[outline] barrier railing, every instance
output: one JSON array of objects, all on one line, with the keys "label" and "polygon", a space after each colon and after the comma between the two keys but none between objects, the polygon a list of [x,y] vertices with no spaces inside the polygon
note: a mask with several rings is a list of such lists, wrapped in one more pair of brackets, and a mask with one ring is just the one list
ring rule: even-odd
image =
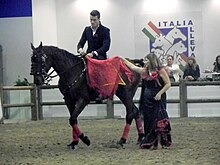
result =
[{"label": "barrier railing", "polygon": [[[41,86],[36,87],[38,86],[32,85],[34,86],[6,86],[0,87],[1,98],[2,102],[2,109],[5,110],[6,108],[15,107],[31,107],[31,120],[42,120],[43,118],[43,106],[56,105],[64,105],[66,104],[62,101],[44,102],[42,98],[42,90],[49,89],[54,89],[59,87],[57,85]],[[190,86],[220,86],[220,81],[193,81],[193,82],[182,80],[178,83],[172,83],[172,87],[177,86],[179,87],[179,95],[178,99],[167,99],[167,103],[179,103],[180,105],[180,117],[188,117],[188,103],[220,103],[220,94],[218,99],[188,99],[187,96],[187,87]],[[30,90],[31,103],[19,104],[7,104],[3,96],[3,92],[9,90]],[[114,118],[114,104],[122,104],[120,100],[108,99],[106,103],[107,118]],[[135,103],[139,103],[139,100],[134,100]],[[95,104],[95,102],[91,102],[90,104]]]},{"label": "barrier railing", "polygon": [[[3,112],[8,108],[19,107],[31,107],[31,120],[39,120],[38,110],[37,97],[37,88],[34,84],[33,86],[4,86],[0,87],[0,94],[2,102],[2,106]],[[21,91],[22,90],[29,90],[30,92],[31,102],[29,103],[13,104],[8,104],[4,97],[4,91],[11,91],[13,90],[17,90]]]}]

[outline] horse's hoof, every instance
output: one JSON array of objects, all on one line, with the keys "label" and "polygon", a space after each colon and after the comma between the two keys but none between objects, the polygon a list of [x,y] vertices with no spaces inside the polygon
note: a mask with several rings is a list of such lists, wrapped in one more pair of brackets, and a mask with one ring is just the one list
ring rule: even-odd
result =
[{"label": "horse's hoof", "polygon": [[83,136],[85,137],[82,139],[82,140],[88,147],[91,143],[88,137],[87,136]]},{"label": "horse's hoof", "polygon": [[75,146],[78,145],[78,141],[72,141],[71,143],[66,146],[73,148],[71,149],[75,149]]},{"label": "horse's hoof", "polygon": [[116,143],[122,147],[124,147],[125,142],[126,144],[126,139],[122,138]]},{"label": "horse's hoof", "polygon": [[84,134],[80,135],[79,137],[82,141],[82,142],[88,146],[91,144],[91,143],[88,137],[83,135]]}]

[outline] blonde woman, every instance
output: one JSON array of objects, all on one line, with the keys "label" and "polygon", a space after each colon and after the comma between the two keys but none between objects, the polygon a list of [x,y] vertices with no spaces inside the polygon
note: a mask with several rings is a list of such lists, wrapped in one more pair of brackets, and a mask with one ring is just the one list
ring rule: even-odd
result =
[{"label": "blonde woman", "polygon": [[189,58],[188,56],[187,63],[185,66],[184,70],[183,79],[191,81],[195,81],[199,79],[198,78],[200,77],[200,70],[199,66],[196,62],[195,58],[191,56]]},{"label": "blonde woman", "polygon": [[171,146],[172,142],[170,133],[171,129],[168,115],[166,111],[166,92],[171,86],[170,80],[166,70],[161,64],[159,60],[155,54],[151,53],[144,58],[144,62],[145,66],[143,67],[139,67],[122,58],[126,64],[130,69],[139,73],[142,77],[142,83],[143,93],[140,100],[140,109],[143,114],[144,122],[145,136],[140,145],[141,148],[145,149],[157,148],[159,143],[163,147],[167,147]]}]

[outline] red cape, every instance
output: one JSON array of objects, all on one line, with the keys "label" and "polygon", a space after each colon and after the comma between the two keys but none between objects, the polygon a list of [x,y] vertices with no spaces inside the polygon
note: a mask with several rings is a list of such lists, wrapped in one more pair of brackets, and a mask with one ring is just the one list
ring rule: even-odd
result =
[{"label": "red cape", "polygon": [[131,81],[134,75],[133,73],[122,60],[122,59],[116,56],[117,57],[110,58],[106,60],[98,60],[87,57],[88,76],[89,80],[88,82],[90,87],[95,89],[100,93],[101,97],[105,98],[110,97],[114,95],[117,89],[119,84],[122,85],[126,85],[124,79],[123,81],[122,75],[123,73],[127,75],[128,80]]}]

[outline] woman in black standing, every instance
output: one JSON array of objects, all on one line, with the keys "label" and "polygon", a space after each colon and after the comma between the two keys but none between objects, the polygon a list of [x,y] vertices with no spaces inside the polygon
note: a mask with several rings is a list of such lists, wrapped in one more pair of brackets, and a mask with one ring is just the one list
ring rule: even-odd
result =
[{"label": "woman in black standing", "polygon": [[142,78],[142,82],[144,90],[140,101],[140,109],[143,114],[144,122],[145,136],[140,145],[141,148],[145,149],[157,148],[159,143],[163,147],[167,147],[171,146],[172,142],[170,133],[171,129],[168,115],[166,111],[166,92],[171,86],[170,80],[167,72],[160,62],[156,55],[150,52],[144,59],[145,67],[139,67],[122,58],[128,67],[132,70],[137,72],[141,74]]}]

